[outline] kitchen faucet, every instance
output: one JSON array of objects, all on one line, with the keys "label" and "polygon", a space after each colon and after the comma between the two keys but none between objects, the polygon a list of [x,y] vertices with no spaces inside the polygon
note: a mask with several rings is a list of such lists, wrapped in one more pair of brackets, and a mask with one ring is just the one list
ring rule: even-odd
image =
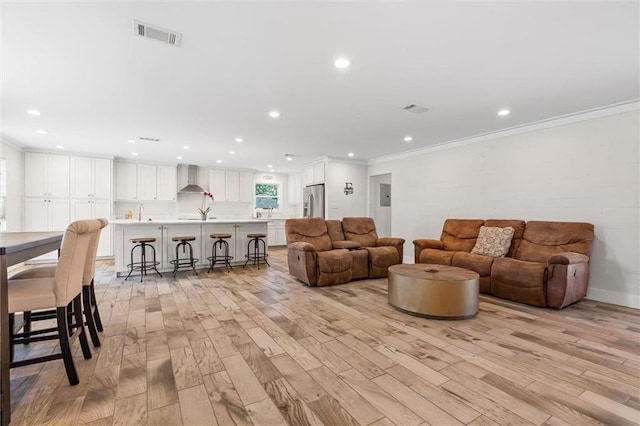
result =
[{"label": "kitchen faucet", "polygon": [[142,213],[144,209],[144,207],[142,203],[141,203],[138,208],[138,221],[142,221]]}]

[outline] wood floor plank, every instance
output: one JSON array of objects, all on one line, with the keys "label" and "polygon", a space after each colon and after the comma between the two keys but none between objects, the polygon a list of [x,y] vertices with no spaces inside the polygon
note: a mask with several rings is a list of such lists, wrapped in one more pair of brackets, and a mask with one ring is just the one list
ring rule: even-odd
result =
[{"label": "wood floor plank", "polygon": [[235,355],[228,357],[222,358],[222,361],[228,374],[244,405],[249,405],[262,400],[268,397],[263,387],[247,363],[241,355]]},{"label": "wood floor plank", "polygon": [[132,425],[147,425],[147,399],[145,393],[140,394],[131,396],[116,401],[113,419],[113,425],[123,426]]},{"label": "wood floor plank", "polygon": [[219,425],[252,425],[249,415],[226,371],[223,371],[209,375],[204,376],[204,383],[206,390],[217,420]]},{"label": "wood floor plank", "polygon": [[311,411],[307,405],[300,397],[291,385],[283,377],[264,384],[267,393],[278,408],[289,425],[322,425],[322,423],[315,414]]},{"label": "wood floor plank", "polygon": [[148,424],[151,425],[176,426],[183,426],[180,409],[179,403],[174,404],[170,405],[153,410],[148,412]]},{"label": "wood floor plank", "polygon": [[171,358],[166,358],[156,359],[148,361],[147,366],[147,381],[148,409],[151,410],[173,404],[178,402],[178,397],[176,383],[171,362]]},{"label": "wood floor plank", "polygon": [[178,390],[180,409],[182,416],[182,420],[185,425],[209,425],[214,426],[218,425],[204,384],[199,385],[184,389]]}]

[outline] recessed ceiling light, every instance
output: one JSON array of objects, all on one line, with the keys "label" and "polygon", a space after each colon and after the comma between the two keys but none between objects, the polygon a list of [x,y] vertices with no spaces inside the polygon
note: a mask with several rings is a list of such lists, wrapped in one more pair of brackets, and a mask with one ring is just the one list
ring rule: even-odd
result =
[{"label": "recessed ceiling light", "polygon": [[127,141],[127,142],[131,144],[135,144],[136,142],[136,140],[131,139]]},{"label": "recessed ceiling light", "polygon": [[234,155],[235,153],[235,151],[229,151],[230,156],[231,155]]},{"label": "recessed ceiling light", "polygon": [[183,146],[184,151],[185,150],[189,150],[191,148],[188,146]]},{"label": "recessed ceiling light", "polygon": [[28,114],[34,116],[39,116],[42,114],[37,110],[31,109],[26,111],[27,113]]},{"label": "recessed ceiling light", "polygon": [[413,140],[412,136],[406,136],[405,138],[404,136],[404,141],[407,142],[411,142]]},{"label": "recessed ceiling light", "polygon": [[506,116],[510,114],[510,110],[506,109],[500,109],[502,110],[498,111],[498,115],[501,116]]},{"label": "recessed ceiling light", "polygon": [[273,168],[273,166],[271,165],[267,165],[268,168]]},{"label": "recessed ceiling light", "polygon": [[350,63],[348,59],[346,58],[339,58],[335,60],[334,65],[335,67],[339,69],[343,69],[349,67]]},{"label": "recessed ceiling light", "polygon": [[272,111],[268,113],[271,118],[278,118],[280,117],[280,113],[277,111]]},{"label": "recessed ceiling light", "polygon": [[181,156],[177,156],[176,159],[181,160],[184,158]]},{"label": "recessed ceiling light", "polygon": [[347,154],[349,157],[353,157],[355,154],[352,152],[350,152]]},{"label": "recessed ceiling light", "polygon": [[241,138],[236,138],[235,141],[239,143],[242,143],[243,141],[243,139]]},{"label": "recessed ceiling light", "polygon": [[136,156],[139,154],[136,152],[132,152],[131,155]]},{"label": "recessed ceiling light", "polygon": [[216,160],[216,163],[222,163],[222,160]]},{"label": "recessed ceiling light", "polygon": [[44,135],[45,134],[47,134],[47,131],[43,130],[36,130],[36,133]]},{"label": "recessed ceiling light", "polygon": [[59,149],[64,149],[64,146],[62,145],[56,145],[56,148]]},{"label": "recessed ceiling light", "polygon": [[286,160],[288,161],[292,161],[293,159],[293,157],[291,156],[286,156]]}]

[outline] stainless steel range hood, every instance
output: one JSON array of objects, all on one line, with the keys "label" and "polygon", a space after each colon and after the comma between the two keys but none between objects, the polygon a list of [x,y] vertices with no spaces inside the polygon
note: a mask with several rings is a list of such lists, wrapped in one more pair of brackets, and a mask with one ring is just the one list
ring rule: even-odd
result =
[{"label": "stainless steel range hood", "polygon": [[[178,180],[179,178],[178,187],[184,185],[178,192],[183,194],[187,193],[191,194],[196,193],[202,193],[206,191],[197,184],[198,178],[198,167],[194,165],[178,165]],[[183,177],[186,172],[186,185]]]}]

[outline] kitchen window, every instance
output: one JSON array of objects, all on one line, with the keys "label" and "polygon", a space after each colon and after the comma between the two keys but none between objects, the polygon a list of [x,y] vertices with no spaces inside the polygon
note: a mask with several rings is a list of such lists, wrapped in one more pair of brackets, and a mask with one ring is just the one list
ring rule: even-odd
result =
[{"label": "kitchen window", "polygon": [[256,209],[270,210],[279,209],[279,199],[280,193],[279,188],[280,184],[262,183],[255,183],[255,205]]}]

